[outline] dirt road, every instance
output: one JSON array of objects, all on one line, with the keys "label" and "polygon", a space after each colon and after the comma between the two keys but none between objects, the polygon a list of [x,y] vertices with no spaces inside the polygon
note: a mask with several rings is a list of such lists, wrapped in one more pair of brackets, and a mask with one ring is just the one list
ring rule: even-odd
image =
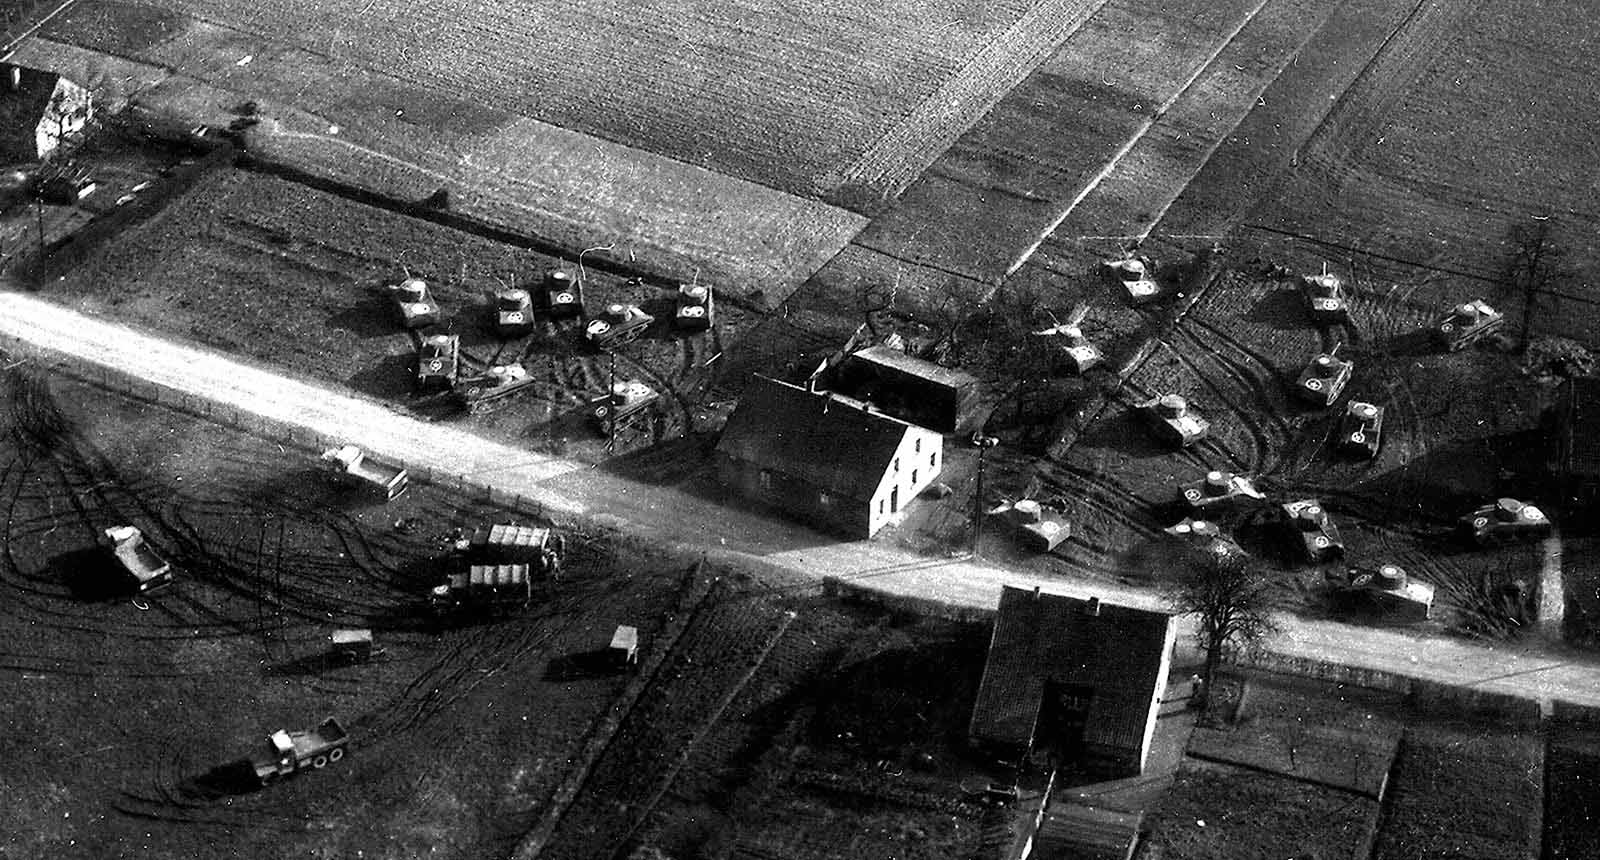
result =
[{"label": "dirt road", "polygon": [[[1002,584],[1037,585],[1053,591],[1143,606],[1159,606],[1158,597],[1138,589],[1018,573],[963,559],[929,559],[870,542],[838,543],[816,533],[676,488],[644,485],[574,463],[488,442],[451,426],[422,422],[343,393],[289,379],[205,350],[169,342],[77,313],[23,293],[0,289],[0,337],[120,370],[194,396],[366,446],[373,451],[460,474],[556,508],[604,519],[649,538],[702,547],[712,556],[807,577],[836,576],[887,591],[979,606],[993,606]],[[1284,632],[1272,645],[1274,651],[1537,699],[1559,699],[1600,707],[1600,659],[1535,643],[1488,647],[1459,641],[1296,618],[1284,618]]]}]

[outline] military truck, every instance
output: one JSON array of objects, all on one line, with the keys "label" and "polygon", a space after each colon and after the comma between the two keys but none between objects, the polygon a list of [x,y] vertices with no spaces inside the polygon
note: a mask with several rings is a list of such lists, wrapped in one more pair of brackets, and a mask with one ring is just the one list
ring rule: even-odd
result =
[{"label": "military truck", "polygon": [[343,758],[348,745],[348,734],[336,718],[330,716],[314,729],[301,731],[277,731],[268,736],[266,746],[249,757],[257,779],[264,785],[306,769],[320,769]]},{"label": "military truck", "polygon": [[1481,300],[1474,300],[1457,306],[1436,321],[1431,330],[1436,342],[1447,351],[1458,351],[1482,339],[1502,326],[1504,322],[1504,315]]},{"label": "military truck", "polygon": [[398,284],[390,287],[392,297],[399,309],[404,327],[408,329],[418,329],[438,324],[440,320],[440,306],[434,299],[427,283],[422,278],[408,277]]},{"label": "military truck", "polygon": [[645,383],[635,380],[614,383],[610,393],[589,398],[589,416],[602,434],[609,434],[612,423],[623,420],[644,410],[659,399],[659,393]]},{"label": "military truck", "polygon": [[454,390],[456,398],[469,413],[485,412],[496,404],[521,391],[530,390],[535,381],[524,365],[518,363],[500,365],[493,365],[483,374],[460,380]]},{"label": "military truck", "polygon": [[416,388],[420,392],[447,390],[455,385],[459,371],[459,336],[452,334],[435,334],[423,338],[418,346]]},{"label": "military truck", "polygon": [[1342,392],[1353,372],[1353,362],[1343,360],[1331,353],[1320,353],[1314,357],[1299,374],[1294,390],[1301,399],[1320,406],[1330,406]]},{"label": "military truck", "polygon": [[527,290],[514,288],[500,291],[495,297],[495,331],[502,337],[509,338],[522,336],[531,331],[535,322],[531,297]]},{"label": "military truck", "polygon": [[1294,537],[1295,548],[1307,560],[1313,563],[1320,563],[1343,557],[1344,547],[1337,527],[1319,501],[1314,498],[1284,503],[1281,507],[1281,512]]},{"label": "military truck", "polygon": [[674,325],[681,330],[696,331],[709,330],[714,324],[714,294],[711,286],[702,284],[688,284],[679,286],[676,297],[676,306],[674,318]]},{"label": "military truck", "polygon": [[1539,507],[1511,498],[1500,498],[1494,502],[1479,507],[1459,521],[1459,528],[1468,539],[1480,546],[1492,546],[1519,540],[1542,539],[1552,533],[1553,525],[1547,516]]},{"label": "military truck", "polygon": [[374,492],[386,500],[392,500],[402,494],[408,488],[408,474],[404,468],[374,459],[358,446],[351,444],[346,444],[323,452],[320,459],[322,466],[339,480],[349,486]]},{"label": "military truck", "polygon": [[1424,621],[1429,619],[1435,594],[1435,587],[1410,579],[1401,567],[1390,562],[1373,567],[1355,566],[1328,571],[1326,579],[1333,592],[1335,601],[1349,608],[1370,608],[1401,620]]},{"label": "military truck", "polygon": [[1038,552],[1051,552],[1071,536],[1070,524],[1060,512],[1031,499],[1023,499],[1013,502],[1004,502],[989,511],[989,515],[1001,517],[1019,532],[1020,538],[1029,549]]},{"label": "military truck", "polygon": [[456,552],[470,564],[528,564],[534,574],[558,580],[565,551],[565,538],[548,528],[503,523],[479,526],[455,542]]},{"label": "military truck", "polygon": [[1148,419],[1156,435],[1163,443],[1183,447],[1188,447],[1205,438],[1209,430],[1209,422],[1196,412],[1183,396],[1175,394],[1159,395],[1136,405],[1137,411]]},{"label": "military truck", "polygon": [[1324,325],[1348,322],[1349,313],[1342,280],[1335,275],[1324,272],[1318,275],[1304,275],[1301,279],[1302,290],[1306,300],[1310,317],[1317,324]]},{"label": "military truck", "polygon": [[1180,495],[1189,506],[1197,510],[1221,506],[1227,503],[1243,499],[1262,500],[1266,497],[1254,487],[1253,483],[1248,477],[1218,470],[1211,470],[1201,479],[1180,486]]},{"label": "military truck", "polygon": [[590,319],[585,326],[585,338],[592,347],[602,351],[616,349],[637,339],[654,321],[654,317],[632,304],[613,303],[609,305],[598,315]]},{"label": "military truck", "polygon": [[584,308],[582,284],[565,271],[553,270],[546,273],[542,292],[543,310],[551,319],[567,319],[582,316]]},{"label": "military truck", "polygon": [[452,572],[444,583],[430,590],[430,601],[435,610],[444,611],[468,609],[479,610],[517,609],[527,606],[532,600],[535,580],[542,581],[528,564],[470,564],[463,569]]},{"label": "military truck", "polygon": [[1161,296],[1160,286],[1151,276],[1151,265],[1147,258],[1140,256],[1129,256],[1121,259],[1101,261],[1100,268],[1103,277],[1118,291],[1125,302],[1132,306],[1138,306],[1152,302]]},{"label": "military truck", "polygon": [[129,525],[118,525],[107,528],[101,533],[100,542],[112,555],[131,580],[134,590],[138,593],[148,592],[171,583],[173,578],[171,564],[146,542],[139,528]]},{"label": "military truck", "polygon": [[1336,444],[1337,451],[1369,458],[1376,457],[1381,445],[1384,411],[1382,407],[1368,402],[1352,400],[1348,403]]}]

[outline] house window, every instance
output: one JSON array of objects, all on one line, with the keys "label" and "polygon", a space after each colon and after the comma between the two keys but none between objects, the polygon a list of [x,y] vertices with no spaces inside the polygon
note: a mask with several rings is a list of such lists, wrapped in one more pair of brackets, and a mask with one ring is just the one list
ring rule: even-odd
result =
[{"label": "house window", "polygon": [[772,479],[771,472],[767,470],[761,470],[759,474],[759,484],[762,490],[770,490],[772,487]]},{"label": "house window", "polygon": [[878,510],[879,516],[885,513],[886,500],[879,498]]},{"label": "house window", "polygon": [[937,453],[932,453],[934,454],[930,454],[930,467],[937,468]]},{"label": "house window", "polygon": [[900,462],[898,457],[895,457],[892,463],[892,471],[898,473],[900,468]]},{"label": "house window", "polygon": [[914,488],[918,481],[918,471],[914,468],[911,473],[911,486]]},{"label": "house window", "polygon": [[917,453],[921,453],[921,439],[917,438],[914,443],[915,450]]}]

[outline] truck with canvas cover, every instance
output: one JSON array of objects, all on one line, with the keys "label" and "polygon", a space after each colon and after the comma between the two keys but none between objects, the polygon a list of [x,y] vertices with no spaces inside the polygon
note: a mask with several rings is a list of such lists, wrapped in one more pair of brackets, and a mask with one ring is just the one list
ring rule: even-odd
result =
[{"label": "truck with canvas cover", "polygon": [[130,525],[119,525],[107,528],[102,532],[100,540],[103,546],[111,552],[121,569],[131,578],[135,591],[142,593],[167,585],[172,581],[172,566],[145,541],[140,529]]},{"label": "truck with canvas cover", "polygon": [[452,573],[444,584],[435,587],[430,593],[430,601],[436,610],[445,611],[459,609],[518,609],[526,606],[532,601],[534,580],[538,578],[527,564],[468,564],[466,568]]},{"label": "truck with canvas cover", "polygon": [[320,456],[323,467],[346,485],[371,491],[382,496],[387,502],[404,493],[408,486],[408,475],[405,468],[376,460],[361,448],[352,444],[346,444],[326,451]]},{"label": "truck with canvas cover", "polygon": [[299,731],[279,730],[268,736],[266,745],[249,758],[255,773],[262,784],[269,784],[283,777],[305,769],[320,769],[343,758],[348,744],[348,734],[336,718],[330,716],[314,729]]},{"label": "truck with canvas cover", "polygon": [[565,538],[548,528],[501,523],[476,527],[471,534],[456,541],[455,546],[458,554],[469,564],[527,564],[535,575],[558,579],[565,552]]}]

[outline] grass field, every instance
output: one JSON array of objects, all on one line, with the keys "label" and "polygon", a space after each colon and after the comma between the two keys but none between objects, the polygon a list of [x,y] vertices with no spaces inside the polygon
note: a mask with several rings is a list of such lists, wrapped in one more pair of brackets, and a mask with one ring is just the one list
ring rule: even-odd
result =
[{"label": "grass field", "polygon": [[1175,784],[1157,810],[1147,849],[1156,856],[1202,860],[1264,860],[1303,856],[1309,849],[1325,860],[1365,860],[1379,807],[1372,799],[1283,777],[1267,775],[1235,767],[1188,760],[1179,769]]}]

